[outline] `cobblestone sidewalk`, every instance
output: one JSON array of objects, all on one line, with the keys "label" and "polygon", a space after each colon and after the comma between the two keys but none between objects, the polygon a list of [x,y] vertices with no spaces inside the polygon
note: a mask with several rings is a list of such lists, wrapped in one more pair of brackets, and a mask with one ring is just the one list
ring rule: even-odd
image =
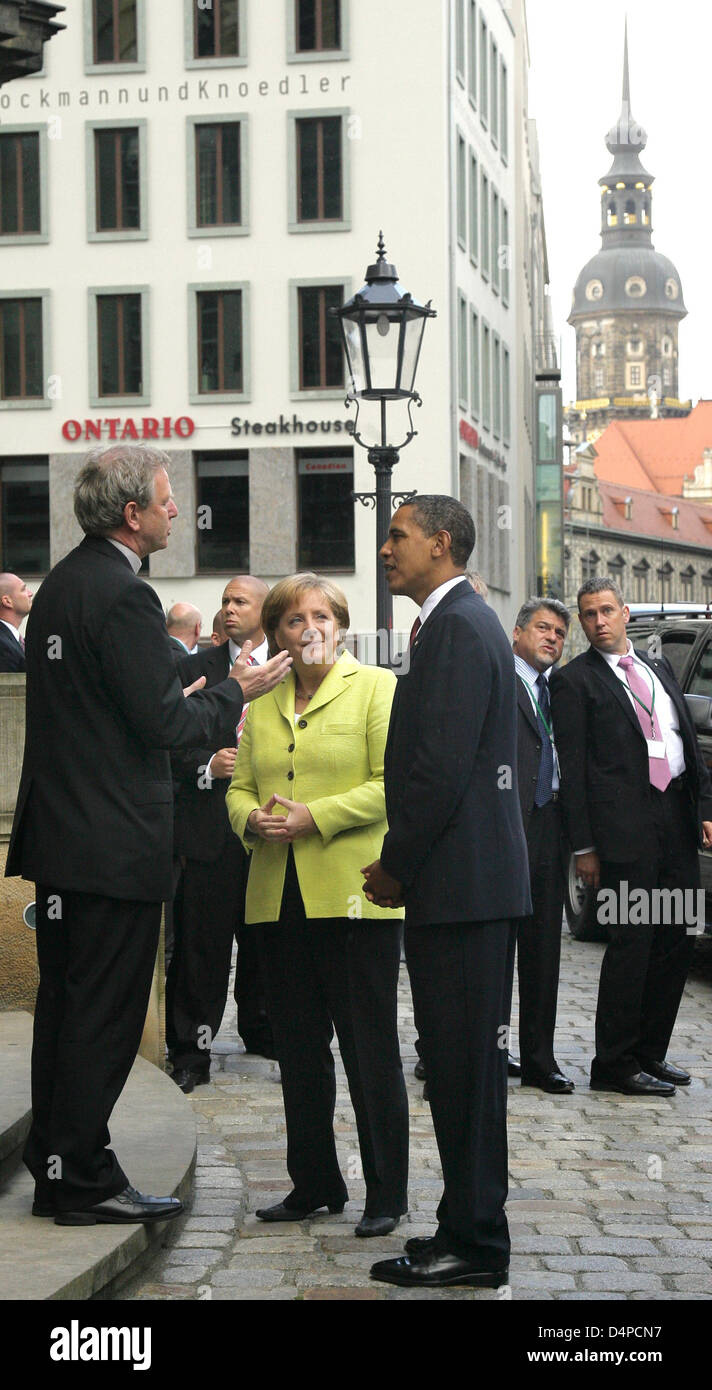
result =
[{"label": "cobblestone sidewalk", "polygon": [[588,1091],[588,1066],[592,1052],[594,1011],[602,945],[574,942],[564,930],[556,1058],[578,1087],[571,1097],[555,1097],[509,1082],[510,1192],[508,1207],[513,1247],[509,1288],[503,1291],[463,1289],[408,1291],[371,1283],[368,1272],[372,1261],[400,1253],[407,1236],[431,1233],[442,1182],[429,1111],[412,1071],[415,1059],[412,1007],[406,968],[401,966],[399,1007],[402,1047],[411,1111],[410,1215],[391,1236],[381,1240],[355,1240],[352,1230],[364,1206],[355,1128],[339,1056],[336,1125],[339,1153],[351,1198],[342,1217],[318,1218],[292,1226],[268,1226],[255,1219],[254,1208],[281,1199],[289,1189],[281,1093],[277,1064],[245,1054],[236,1038],[232,996],[219,1039],[211,1084],[191,1095],[199,1127],[199,1149],[193,1202],[187,1219],[144,1274],[117,1294],[125,1300],[363,1299],[516,1300],[684,1300],[712,1298],[712,949],[703,942],[684,997],[669,1058],[693,1071],[693,1084],[670,1100],[644,1100]]}]

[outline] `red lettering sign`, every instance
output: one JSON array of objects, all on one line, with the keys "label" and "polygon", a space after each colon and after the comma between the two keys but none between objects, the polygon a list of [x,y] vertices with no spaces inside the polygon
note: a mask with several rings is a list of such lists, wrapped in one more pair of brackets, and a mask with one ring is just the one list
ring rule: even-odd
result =
[{"label": "red lettering sign", "polygon": [[62,423],[61,431],[64,438],[73,443],[83,437],[86,441],[107,439],[111,441],[121,440],[156,439],[160,437],[167,439],[175,436],[186,439],[191,437],[195,430],[195,424],[192,418],[182,415],[174,420],[170,417],[164,417],[160,420],[154,417],[143,417],[139,420],[130,417],[123,421],[118,417],[113,417],[95,420],[69,420]]},{"label": "red lettering sign", "polygon": [[472,448],[477,450],[479,443],[479,436],[477,430],[461,418],[459,426],[459,436]]}]

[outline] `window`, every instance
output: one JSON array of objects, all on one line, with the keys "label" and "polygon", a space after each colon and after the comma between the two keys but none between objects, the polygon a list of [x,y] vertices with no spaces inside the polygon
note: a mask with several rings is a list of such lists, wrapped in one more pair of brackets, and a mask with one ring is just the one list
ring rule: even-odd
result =
[{"label": "window", "polygon": [[479,316],[473,309],[471,313],[471,354],[470,358],[471,382],[471,411],[475,418],[479,418],[480,412],[480,347]]},{"label": "window", "polygon": [[475,106],[477,95],[477,9],[475,0],[470,0],[469,7],[469,35],[468,70],[468,90],[470,102]]},{"label": "window", "polygon": [[708,641],[702,653],[687,693],[712,697],[712,644]]},{"label": "window", "polygon": [[597,390],[602,390],[604,387],[604,371],[601,369],[597,369],[594,373],[594,385]]},{"label": "window", "polygon": [[139,161],[139,132],[137,127],[94,129],[96,221],[96,232],[133,230],[141,228]]},{"label": "window", "polygon": [[195,125],[196,198],[197,227],[201,228],[215,226],[237,226],[242,222],[241,122],[218,124],[201,123]]},{"label": "window", "polygon": [[344,390],[344,357],[338,320],[328,312],[332,308],[338,308],[344,301],[344,284],[340,283],[335,285],[299,286],[297,290],[298,302],[298,349],[299,365],[298,390]]},{"label": "window", "polygon": [[662,377],[663,381],[663,386],[670,387],[672,383],[672,376],[671,371],[669,367],[665,366],[663,369]]},{"label": "window", "polygon": [[341,7],[340,0],[295,0],[296,16],[296,51],[300,53],[341,50]]},{"label": "window", "polygon": [[0,237],[24,238],[30,236],[37,237],[43,230],[40,173],[40,131],[19,131],[0,133]]},{"label": "window", "polygon": [[702,575],[702,579],[703,597],[706,604],[712,603],[712,568]]},{"label": "window", "polygon": [[491,399],[491,345],[490,330],[488,324],[483,324],[482,339],[482,421],[484,429],[489,429],[490,425]]},{"label": "window", "polygon": [[477,264],[479,249],[479,175],[477,158],[471,153],[470,160],[470,205],[469,209],[470,231],[470,257],[474,264]]},{"label": "window", "polygon": [[458,394],[460,405],[467,409],[468,403],[468,348],[467,337],[468,333],[467,310],[467,303],[465,298],[462,294],[458,294]]},{"label": "window", "polygon": [[500,70],[500,151],[503,162],[507,163],[509,152],[509,114],[508,105],[509,101],[508,80],[508,69],[503,61]]},{"label": "window", "polygon": [[640,388],[643,383],[643,369],[640,364],[632,363],[627,365],[626,369],[627,385],[630,388]]},{"label": "window", "polygon": [[582,582],[586,582],[589,579],[596,577],[598,573],[598,567],[600,563],[600,557],[594,549],[587,555],[582,557],[581,563],[582,569]]},{"label": "window", "polygon": [[488,280],[490,271],[490,227],[489,204],[489,181],[486,175],[482,172],[481,183],[481,197],[480,201],[481,225],[480,245],[481,253],[481,271],[484,278]]},{"label": "window", "polygon": [[667,603],[671,602],[672,595],[671,591],[673,570],[671,563],[667,562],[657,570],[657,575],[659,587],[659,598],[662,603]]},{"label": "window", "polygon": [[503,351],[502,398],[502,436],[504,444],[509,444],[511,437],[511,367],[509,350],[504,346]]},{"label": "window", "polygon": [[494,333],[493,338],[493,433],[496,438],[500,439],[502,426],[501,407],[502,388],[501,383],[501,342],[498,336]]},{"label": "window", "polygon": [[682,601],[687,602],[691,602],[693,597],[693,589],[696,572],[692,566],[688,565],[686,569],[681,572],[680,576],[682,591]]},{"label": "window", "polygon": [[43,384],[43,306],[42,297],[0,297],[0,399],[5,402],[42,400],[44,395]]},{"label": "window", "polygon": [[624,575],[625,561],[622,555],[619,554],[607,562],[607,571],[609,575],[617,581],[622,590],[624,588]]},{"label": "window", "polygon": [[240,56],[241,18],[239,0],[212,0],[209,6],[201,6],[197,3],[193,3],[194,32],[193,57],[197,59],[234,58]]},{"label": "window", "polygon": [[248,453],[227,451],[222,452],[197,452],[195,456],[196,472],[196,499],[199,517],[205,518],[206,525],[197,527],[197,568],[199,572],[220,571],[232,574],[250,572],[249,542],[249,498]]},{"label": "window", "polygon": [[343,113],[331,112],[304,117],[292,114],[290,118],[294,132],[294,168],[297,175],[290,180],[290,231],[314,230],[318,224],[325,224],[329,229],[343,230],[348,228],[348,203],[347,196],[345,123]]},{"label": "window", "polygon": [[39,456],[18,458],[0,457],[0,533],[1,539],[0,570],[25,576],[46,574],[50,567],[49,472],[48,458]]},{"label": "window", "polygon": [[499,292],[500,282],[500,199],[497,191],[492,189],[492,215],[491,220],[492,242],[492,289]]},{"label": "window", "polygon": [[[660,634],[662,643],[663,654],[671,664],[675,677],[681,685],[682,683],[684,671],[696,640],[696,633],[692,631],[665,631]],[[692,596],[684,596],[686,602]],[[694,569],[690,577],[694,578]]]},{"label": "window", "polygon": [[490,132],[493,143],[497,144],[499,135],[499,115],[498,104],[499,94],[498,83],[499,63],[497,46],[492,39],[490,53]]},{"label": "window", "polygon": [[87,0],[85,11],[85,61],[88,70],[110,66],[117,70],[142,68],[144,64],[144,0]]},{"label": "window", "polygon": [[200,290],[197,296],[199,392],[201,394],[243,393],[243,349],[242,290]]},{"label": "window", "polygon": [[488,28],[485,21],[481,16],[480,20],[479,43],[480,70],[479,79],[479,100],[482,125],[487,126],[489,100],[488,91]]},{"label": "window", "polygon": [[140,293],[110,294],[96,295],[98,362],[98,398],[110,398],[143,395],[142,341],[142,306]]},{"label": "window", "polygon": [[456,200],[457,234],[459,245],[465,250],[467,240],[466,178],[466,147],[464,138],[458,132],[457,139],[457,179]]},{"label": "window", "polygon": [[629,355],[636,356],[643,354],[643,343],[642,339],[636,338],[627,341],[626,348]]},{"label": "window", "polygon": [[298,568],[310,570],[352,570],[355,566],[353,475],[353,450],[347,449],[329,451],[297,450],[298,511]]},{"label": "window", "polygon": [[510,289],[510,269],[512,258],[512,252],[510,244],[510,225],[508,208],[502,202],[502,250],[501,283],[502,300],[505,305],[509,305]]},{"label": "window", "polygon": [[465,85],[465,8],[466,0],[454,0],[455,6],[455,66],[458,79],[463,86]]},{"label": "window", "polygon": [[648,599],[648,577],[649,565],[644,559],[638,564],[633,566],[633,576],[634,602],[646,602]]}]

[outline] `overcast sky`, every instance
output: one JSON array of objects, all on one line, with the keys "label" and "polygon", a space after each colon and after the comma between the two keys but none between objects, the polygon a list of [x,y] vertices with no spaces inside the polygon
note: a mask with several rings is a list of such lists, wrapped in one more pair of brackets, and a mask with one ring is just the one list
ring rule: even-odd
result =
[{"label": "overcast sky", "polygon": [[541,151],[544,204],[555,328],[562,341],[563,390],[565,403],[575,398],[575,335],[567,321],[574,283],[585,262],[600,248],[600,190],[596,181],[606,173],[612,161],[603,139],[620,114],[625,14],[628,22],[632,114],[649,135],[642,162],[653,176],[653,245],[672,260],[679,272],[688,316],[680,325],[680,398],[712,398],[712,210],[710,62],[712,51],[712,4],[704,0],[574,0],[527,0],[531,57],[529,113],[536,118]]}]

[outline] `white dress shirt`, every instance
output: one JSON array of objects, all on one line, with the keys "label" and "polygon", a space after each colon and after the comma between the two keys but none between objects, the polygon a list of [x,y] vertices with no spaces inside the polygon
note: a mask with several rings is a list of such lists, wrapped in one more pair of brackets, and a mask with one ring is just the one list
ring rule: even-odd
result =
[{"label": "white dress shirt", "polygon": [[[646,684],[650,692],[651,702],[653,687],[655,694],[655,712],[658,718],[661,737],[665,744],[665,751],[673,780],[685,771],[685,759],[683,742],[679,730],[679,723],[676,710],[662,683],[651,667],[637,657],[629,639],[627,645],[627,655],[632,656],[636,672]],[[625,671],[619,664],[622,654],[600,652],[604,659],[624,685],[631,703],[637,711],[638,707],[627,681]]]},{"label": "white dress shirt", "polygon": [[6,628],[10,631],[17,641],[21,646],[19,629],[4,620],[0,620]]},{"label": "white dress shirt", "polygon": [[[532,708],[536,718],[537,713],[536,696],[536,682],[540,674],[543,675],[548,685],[551,668],[542,673],[540,673],[514,652],[515,670],[525,684],[532,703]],[[558,791],[560,785],[558,771],[558,757],[556,751],[554,738],[551,739],[554,762],[552,777],[552,791]]]},{"label": "white dress shirt", "polygon": [[[253,649],[251,654],[254,664],[263,665],[269,658],[268,642],[266,637],[259,646]],[[231,668],[239,657],[241,650],[230,637],[228,643],[229,664]],[[209,790],[212,786],[211,768],[214,755],[206,766],[204,777]],[[249,707],[249,701],[243,705],[243,712]]]},{"label": "white dress shirt", "polygon": [[436,607],[449,591],[465,579],[465,575],[461,574],[443,583],[430,593],[425,600],[421,608],[419,616],[420,616],[421,627]]},{"label": "white dress shirt", "polygon": [[124,557],[128,559],[135,574],[138,574],[142,561],[138,554],[127,546],[111,537],[107,537],[110,543],[116,547]]}]

